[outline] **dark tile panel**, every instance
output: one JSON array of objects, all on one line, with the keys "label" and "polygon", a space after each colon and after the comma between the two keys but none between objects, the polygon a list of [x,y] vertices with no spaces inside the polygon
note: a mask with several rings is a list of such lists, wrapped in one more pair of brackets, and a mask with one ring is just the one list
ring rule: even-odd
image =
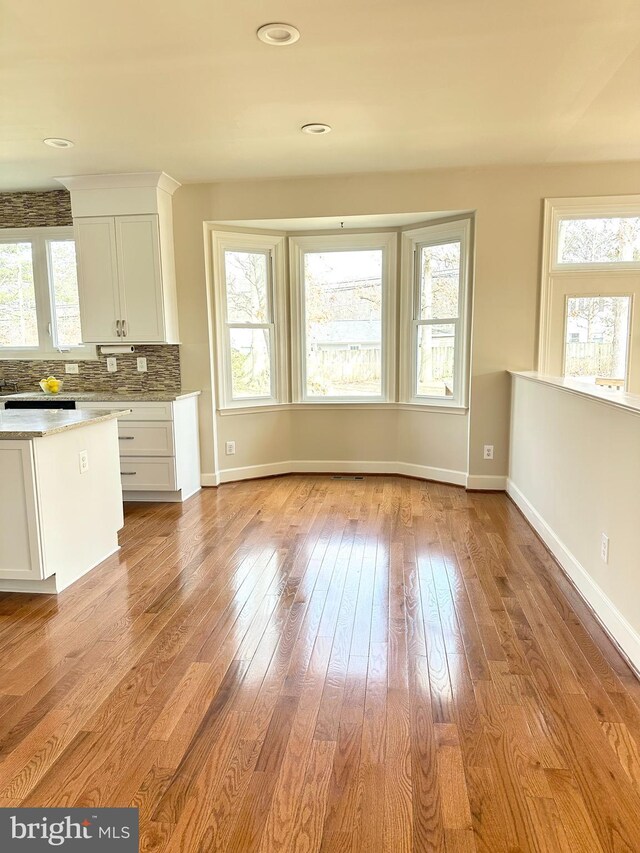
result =
[{"label": "dark tile panel", "polygon": [[68,226],[73,224],[71,209],[70,195],[65,189],[56,191],[0,193],[0,228],[42,227],[51,226]]}]

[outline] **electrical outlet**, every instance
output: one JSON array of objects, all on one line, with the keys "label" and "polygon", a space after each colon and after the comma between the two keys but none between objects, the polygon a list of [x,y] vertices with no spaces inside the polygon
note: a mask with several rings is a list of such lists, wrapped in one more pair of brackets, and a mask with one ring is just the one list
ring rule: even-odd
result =
[{"label": "electrical outlet", "polygon": [[484,445],[484,454],[483,456],[484,460],[493,460],[494,456],[494,445]]},{"label": "electrical outlet", "polygon": [[609,537],[605,533],[601,533],[601,540],[600,553],[602,561],[606,564],[608,564],[609,550]]},{"label": "electrical outlet", "polygon": [[137,372],[147,372],[147,361],[146,357],[137,357]]},{"label": "electrical outlet", "polygon": [[65,363],[65,374],[79,374],[79,367],[77,363]]},{"label": "electrical outlet", "polygon": [[88,451],[84,450],[79,453],[79,466],[80,474],[84,474],[88,472],[89,468]]},{"label": "electrical outlet", "polygon": [[225,449],[226,455],[234,455],[236,452],[236,445],[235,441],[227,441],[225,445]]},{"label": "electrical outlet", "polygon": [[117,372],[117,359],[114,357],[109,357],[106,359],[107,371],[113,373]]}]

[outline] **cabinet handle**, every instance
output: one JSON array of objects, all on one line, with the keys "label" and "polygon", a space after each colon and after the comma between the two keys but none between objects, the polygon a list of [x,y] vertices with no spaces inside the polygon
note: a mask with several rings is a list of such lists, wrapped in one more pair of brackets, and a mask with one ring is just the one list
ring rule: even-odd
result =
[{"label": "cabinet handle", "polygon": [[119,436],[119,440],[133,440],[136,438],[133,436]]},{"label": "cabinet handle", "polygon": [[121,327],[121,322],[120,320],[116,320],[115,323],[116,328],[116,332],[117,336],[121,336],[121,330],[120,325]]},{"label": "cabinet handle", "polygon": [[126,321],[127,320],[122,320],[122,324],[123,336],[125,337],[127,336]]},{"label": "cabinet handle", "polygon": [[121,476],[133,476],[137,474],[136,470],[132,472],[120,472],[121,474]]}]

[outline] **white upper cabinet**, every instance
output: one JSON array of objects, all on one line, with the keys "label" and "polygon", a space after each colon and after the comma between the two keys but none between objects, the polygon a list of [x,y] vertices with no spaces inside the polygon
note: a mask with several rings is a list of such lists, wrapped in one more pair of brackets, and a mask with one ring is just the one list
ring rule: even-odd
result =
[{"label": "white upper cabinet", "polygon": [[76,221],[75,225],[81,319],[83,339],[89,342],[115,342],[121,340],[118,322],[121,316],[119,295],[115,223],[114,218],[94,218],[88,217]]},{"label": "white upper cabinet", "polygon": [[128,344],[178,343],[178,334],[171,197],[178,184],[163,173],[141,173],[128,175],[91,176],[58,179],[70,189],[76,236],[80,303],[83,340],[88,343],[123,343]]},{"label": "white upper cabinet", "polygon": [[122,325],[121,334],[126,341],[147,342],[165,341],[166,337],[163,304],[163,284],[161,266],[158,219],[156,215],[115,217],[115,224]]}]

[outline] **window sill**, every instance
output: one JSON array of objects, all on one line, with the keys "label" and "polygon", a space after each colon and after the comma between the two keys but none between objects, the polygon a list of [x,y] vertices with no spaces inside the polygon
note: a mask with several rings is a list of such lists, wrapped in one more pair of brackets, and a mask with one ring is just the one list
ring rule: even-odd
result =
[{"label": "window sill", "polygon": [[288,411],[315,411],[319,410],[328,411],[357,410],[396,410],[416,412],[461,415],[467,414],[469,407],[459,406],[443,406],[427,404],[421,404],[390,402],[374,403],[369,402],[355,403],[350,401],[343,403],[329,402],[305,403],[289,403],[259,406],[217,408],[217,414],[223,417],[244,414],[270,413]]}]

